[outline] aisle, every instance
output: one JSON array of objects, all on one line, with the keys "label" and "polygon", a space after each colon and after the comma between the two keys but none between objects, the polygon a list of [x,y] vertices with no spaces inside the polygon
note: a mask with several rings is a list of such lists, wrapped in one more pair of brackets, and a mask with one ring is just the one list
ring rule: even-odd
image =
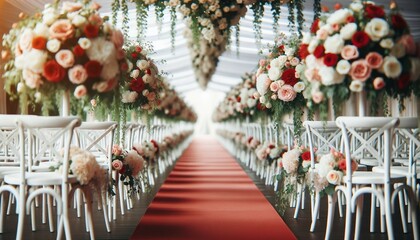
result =
[{"label": "aisle", "polygon": [[242,169],[239,165],[215,139],[207,136],[195,139],[183,155],[158,193],[130,239],[261,239],[296,239],[292,232]]}]

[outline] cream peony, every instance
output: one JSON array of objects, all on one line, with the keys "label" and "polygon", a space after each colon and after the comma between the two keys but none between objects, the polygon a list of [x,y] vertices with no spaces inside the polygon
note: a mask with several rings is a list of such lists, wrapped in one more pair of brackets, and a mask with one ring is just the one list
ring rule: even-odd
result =
[{"label": "cream peony", "polygon": [[345,40],[350,40],[353,36],[354,34],[357,30],[357,24],[355,23],[347,23],[346,25],[341,28],[340,33],[341,38]]},{"label": "cream peony", "polygon": [[38,36],[42,36],[46,38],[48,38],[49,34],[49,29],[45,24],[41,23],[37,23],[36,28],[35,26],[34,33]]},{"label": "cream peony", "polygon": [[85,185],[89,183],[95,175],[96,169],[100,167],[96,160],[94,155],[91,153],[87,151],[83,151],[82,153],[78,153],[72,156],[71,155],[72,164],[71,162],[70,168],[72,172],[80,183],[81,185]]},{"label": "cream peony", "polygon": [[78,14],[72,19],[72,23],[77,27],[80,27],[86,23],[87,22],[86,18]]},{"label": "cream peony", "polygon": [[403,44],[399,43],[396,43],[391,49],[390,55],[397,57],[395,58],[400,58],[404,56],[405,54],[406,56],[406,50]]},{"label": "cream peony", "polygon": [[363,82],[359,80],[353,80],[350,85],[349,88],[352,92],[360,92],[362,91],[364,86],[364,82]]},{"label": "cream peony", "polygon": [[293,149],[286,152],[284,153],[282,158],[282,162],[283,168],[288,174],[296,174],[297,170],[299,166],[299,161],[300,151],[297,149]]},{"label": "cream peony", "polygon": [[369,36],[372,41],[378,41],[389,34],[389,26],[387,22],[383,19],[379,18],[373,18],[372,20],[368,22],[365,28],[365,31]]},{"label": "cream peony", "polygon": [[118,62],[115,58],[111,58],[108,62],[104,64],[100,75],[102,79],[108,80],[113,78],[116,77],[119,72],[119,66]]},{"label": "cream peony", "polygon": [[271,80],[274,81],[278,80],[280,77],[282,73],[280,69],[276,67],[271,67],[268,71],[268,75]]},{"label": "cream peony", "polygon": [[346,22],[348,17],[352,15],[351,11],[349,9],[343,8],[344,9],[340,9],[331,14],[327,20],[327,23],[331,25],[337,24],[341,24]]},{"label": "cream peony", "polygon": [[339,34],[336,34],[326,39],[324,43],[325,53],[329,53],[340,54],[344,46],[344,42],[342,38],[341,38]]},{"label": "cream peony", "polygon": [[27,68],[32,71],[36,73],[41,73],[43,72],[43,68],[48,56],[46,52],[44,51],[39,50],[35,49],[32,49],[31,51],[25,54],[18,56],[15,61],[15,66],[20,69]]},{"label": "cream peony", "polygon": [[402,71],[402,66],[401,64],[396,57],[390,56],[388,56],[384,58],[383,69],[384,74],[388,77],[391,78],[398,78],[400,75]]},{"label": "cream peony", "polygon": [[308,49],[309,53],[313,53],[318,45],[319,45],[320,42],[319,39],[313,38],[310,42],[308,46]]},{"label": "cream peony", "polygon": [[129,165],[130,168],[132,172],[132,176],[136,177],[139,173],[144,167],[145,163],[144,164],[144,159],[134,150],[130,150],[124,160],[127,165]]},{"label": "cream peony", "polygon": [[341,60],[337,63],[336,70],[339,74],[343,75],[348,74],[351,68],[351,67],[350,63],[346,60],[343,59]]},{"label": "cream peony", "polygon": [[141,70],[144,70],[148,68],[149,66],[149,62],[145,60],[139,60],[136,62],[136,66]]},{"label": "cream peony", "polygon": [[20,35],[18,44],[19,48],[23,51],[23,53],[30,51],[32,48],[32,41],[35,36],[34,37],[34,32],[30,29],[29,28],[25,28]]},{"label": "cream peony", "polygon": [[380,42],[380,46],[387,49],[391,49],[394,45],[394,43],[392,39],[390,38],[384,38],[386,39],[382,39]]},{"label": "cream peony", "polygon": [[328,86],[342,83],[344,80],[344,75],[338,74],[333,67],[329,67],[321,66],[319,70],[319,75],[321,79],[322,84]]},{"label": "cream peony", "polygon": [[106,40],[102,37],[99,37],[92,40],[91,41],[91,47],[86,50],[86,53],[90,60],[95,60],[102,64],[108,63],[111,59],[115,59],[116,54],[116,50],[114,44],[111,42]]},{"label": "cream peony", "polygon": [[269,86],[270,86],[271,82],[267,74],[262,74],[257,78],[256,83],[256,88],[258,92],[260,95],[264,95],[267,91]]}]

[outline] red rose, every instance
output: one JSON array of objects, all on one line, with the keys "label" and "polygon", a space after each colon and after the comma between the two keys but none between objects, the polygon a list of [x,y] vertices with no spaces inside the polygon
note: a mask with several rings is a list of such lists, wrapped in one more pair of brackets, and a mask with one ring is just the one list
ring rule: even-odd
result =
[{"label": "red rose", "polygon": [[140,77],[136,79],[134,79],[130,82],[130,86],[129,86],[131,90],[136,92],[140,93],[144,90],[145,86],[145,84],[142,78]]},{"label": "red rose", "polygon": [[37,36],[32,39],[32,48],[40,50],[44,50],[46,46],[47,40],[47,39],[41,36]]},{"label": "red rose", "polygon": [[99,27],[93,24],[88,24],[84,27],[84,31],[83,29],[85,36],[86,34],[86,37],[90,38],[94,38],[98,36],[99,32]]},{"label": "red rose", "polygon": [[352,23],[355,22],[355,19],[353,15],[351,15],[347,17],[347,21],[348,23]]},{"label": "red rose", "polygon": [[338,168],[343,171],[346,171],[346,159],[342,159],[338,161]]},{"label": "red rose", "polygon": [[308,44],[301,44],[298,52],[299,56],[302,60],[306,58],[309,54],[308,48]]},{"label": "red rose", "polygon": [[286,70],[285,70],[282,75],[281,78],[285,83],[286,84],[293,86],[298,82],[297,78],[295,76],[295,69],[291,68]]},{"label": "red rose", "polygon": [[92,60],[93,61],[89,61],[83,65],[86,70],[89,78],[90,77],[95,78],[100,76],[102,70],[102,66],[101,65],[98,61]]},{"label": "red rose", "polygon": [[240,102],[241,101],[241,97],[239,96],[236,98],[237,102]]},{"label": "red rose", "polygon": [[338,60],[338,56],[336,54],[330,53],[326,53],[328,54],[325,54],[323,61],[326,66],[331,67],[335,66]]},{"label": "red rose", "polygon": [[124,164],[121,169],[119,171],[120,174],[124,174],[126,170],[126,168]]},{"label": "red rose", "polygon": [[151,75],[151,70],[150,69],[146,69],[146,72],[145,70],[146,74]]},{"label": "red rose", "polygon": [[79,45],[76,45],[73,49],[73,54],[78,57],[79,57],[83,56],[85,52],[83,48]]},{"label": "red rose", "polygon": [[303,160],[311,160],[311,158],[310,151],[307,151],[303,153],[302,152],[301,156]]},{"label": "red rose", "polygon": [[385,14],[383,8],[377,6],[372,4],[370,4],[366,6],[365,11],[365,15],[366,17],[371,19],[374,18],[384,18]]},{"label": "red rose", "polygon": [[137,53],[133,52],[132,54],[131,52],[131,57],[135,59],[138,57]]},{"label": "red rose", "polygon": [[363,31],[358,31],[353,35],[352,39],[352,43],[358,48],[361,48],[367,45],[370,41],[370,39],[368,35]]},{"label": "red rose", "polygon": [[43,76],[49,81],[52,82],[56,83],[62,81],[64,78],[66,74],[66,73],[65,69],[56,62],[56,60],[51,60],[47,62],[46,62],[44,66]]},{"label": "red rose", "polygon": [[397,14],[393,15],[391,17],[392,26],[397,29],[400,30],[407,28],[407,23],[401,15]]},{"label": "red rose", "polygon": [[410,74],[404,73],[403,73],[398,80],[397,85],[398,83],[398,88],[399,90],[403,90],[407,89],[410,83]]},{"label": "red rose", "polygon": [[261,111],[264,111],[266,108],[264,105],[259,102],[257,104],[257,109]]},{"label": "red rose", "polygon": [[121,70],[125,72],[126,71],[128,70],[128,64],[125,62],[123,62],[120,67]]},{"label": "red rose", "polygon": [[318,32],[319,26],[319,21],[321,21],[317,18],[318,19],[315,19],[311,26],[310,31],[311,33],[316,34],[317,30]]},{"label": "red rose", "polygon": [[315,49],[313,55],[317,58],[322,58],[320,57],[324,56],[325,51],[325,47],[324,49],[323,45],[318,45]]}]

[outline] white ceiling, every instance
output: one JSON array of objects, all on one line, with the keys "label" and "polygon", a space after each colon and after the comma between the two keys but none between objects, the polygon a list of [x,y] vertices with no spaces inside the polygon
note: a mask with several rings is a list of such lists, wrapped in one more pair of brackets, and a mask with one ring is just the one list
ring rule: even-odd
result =
[{"label": "white ceiling", "polygon": [[[161,70],[168,73],[168,80],[181,95],[191,91],[195,91],[199,89],[191,64],[190,54],[183,34],[185,26],[181,16],[178,16],[177,29],[175,41],[175,51],[171,51],[170,34],[170,22],[169,15],[167,13],[159,32],[155,19],[154,12],[151,12],[149,19],[148,31],[145,35],[147,40],[153,44],[156,53],[150,57],[156,60],[165,60],[165,63],[158,63]],[[260,57],[258,54],[258,48],[255,43],[252,19],[253,19],[252,12],[250,9],[240,23],[240,41],[239,52],[235,45],[235,38],[232,39],[232,45],[220,58],[217,70],[208,86],[210,90],[226,92],[234,85],[242,81],[241,77],[244,73],[254,70]],[[51,2],[51,0],[0,0],[0,28],[4,30],[11,26],[12,23],[17,20],[17,15],[21,12],[25,12],[30,14],[42,9],[45,3]],[[416,40],[420,42],[420,5],[417,0],[397,0],[397,3],[402,10],[405,18],[411,27],[411,30]],[[266,8],[265,15],[262,25],[263,39],[263,47],[268,43],[273,42],[274,36],[272,28],[272,16],[269,8]],[[305,10],[306,27],[310,26],[313,16],[312,10],[313,0],[307,0],[305,4]],[[287,9],[283,7],[279,30],[288,32],[287,21]],[[110,15],[110,8],[111,0],[97,0],[102,6],[101,12],[106,15]],[[135,37],[137,29],[134,21],[135,17],[134,10],[130,10],[130,18],[134,20],[130,24],[130,36]],[[339,1],[333,0],[323,0],[322,3],[328,6],[332,9],[333,5]],[[389,4],[389,0],[381,0],[375,3],[385,5]],[[352,1],[346,0],[340,2],[345,6]],[[129,8],[133,9],[132,3]]]}]

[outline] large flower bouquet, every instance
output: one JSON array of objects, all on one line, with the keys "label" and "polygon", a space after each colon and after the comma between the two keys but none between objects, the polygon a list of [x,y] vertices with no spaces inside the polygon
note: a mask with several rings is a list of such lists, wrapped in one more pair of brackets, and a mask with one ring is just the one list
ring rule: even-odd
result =
[{"label": "large flower bouquet", "polygon": [[[341,184],[346,173],[346,158],[342,153],[335,150],[331,148],[331,152],[320,157],[319,162],[315,166],[315,170],[313,174],[311,179],[313,185],[313,189],[318,192],[322,195],[328,194],[330,195],[334,193],[336,186]],[[352,160],[352,171],[356,171],[358,167],[357,161]]]},{"label": "large flower bouquet", "polygon": [[259,63],[259,68],[257,72],[257,86],[259,100],[266,108],[271,108],[274,113],[277,120],[282,120],[281,118],[286,114],[294,112],[297,117],[296,117],[295,121],[302,116],[306,103],[302,93],[305,88],[305,83],[300,80],[300,76],[304,69],[304,65],[299,58],[297,52],[299,41],[296,36],[287,38],[283,35],[281,42],[276,42],[270,51],[266,59],[262,59]]},{"label": "large flower bouquet", "polygon": [[306,175],[311,165],[311,161],[310,150],[303,147],[296,147],[284,153],[278,163],[280,171],[277,177],[279,184],[278,199],[277,206],[280,213],[283,214],[289,202],[293,196],[297,193],[298,189],[297,185],[300,184],[302,188],[304,183],[305,185]]},{"label": "large flower bouquet", "polygon": [[389,96],[400,99],[410,96],[412,81],[419,79],[420,69],[419,59],[413,58],[416,53],[416,46],[413,38],[410,34],[407,23],[394,7],[388,15],[383,8],[371,2],[365,2],[355,1],[347,8],[340,9],[328,16],[322,17],[314,22],[309,33],[304,36],[299,51],[301,58],[305,60],[307,68],[304,74],[310,85],[305,94],[309,100],[309,107],[320,109],[325,119],[327,110],[327,99],[331,97],[336,111],[344,101],[349,98],[351,92],[366,92],[373,111],[378,110],[379,98],[385,93]]},{"label": "large flower bouquet", "polygon": [[[130,194],[134,192],[138,192],[140,187],[139,180],[139,174],[145,167],[146,163],[142,156],[138,154],[135,150],[126,151],[122,149],[120,145],[114,145],[112,151],[112,169],[119,173],[119,180],[123,182],[124,185],[129,187],[128,191]],[[116,184],[114,179],[109,190],[113,194],[112,186]]]},{"label": "large flower bouquet", "polygon": [[[13,96],[23,97],[31,102],[41,102],[45,110],[52,108],[56,102],[53,95],[61,90],[70,91],[77,100],[88,99],[98,95],[105,96],[116,87],[120,77],[120,71],[127,66],[122,48],[124,40],[121,32],[117,30],[103,18],[99,16],[98,10],[100,6],[95,3],[84,4],[80,2],[63,2],[60,6],[56,4],[47,4],[42,13],[38,13],[31,17],[25,17],[13,26],[9,33],[4,36],[3,44],[5,51],[5,55],[9,55],[9,60],[6,64],[4,77],[6,81],[5,86],[6,91]],[[22,104],[26,104],[23,100]]]},{"label": "large flower bouquet", "polygon": [[122,102],[126,104],[129,108],[134,109],[139,108],[151,112],[155,110],[160,102],[159,97],[163,87],[163,83],[158,71],[158,69],[153,61],[146,56],[147,50],[139,45],[133,45],[126,47],[126,57],[128,61],[128,72],[127,80],[124,84],[124,89],[122,93]]},{"label": "large flower bouquet", "polygon": [[150,142],[145,140],[143,143],[139,144],[133,144],[133,149],[149,163],[155,162],[157,159],[159,152],[159,147],[156,141],[155,140],[151,140]]}]

